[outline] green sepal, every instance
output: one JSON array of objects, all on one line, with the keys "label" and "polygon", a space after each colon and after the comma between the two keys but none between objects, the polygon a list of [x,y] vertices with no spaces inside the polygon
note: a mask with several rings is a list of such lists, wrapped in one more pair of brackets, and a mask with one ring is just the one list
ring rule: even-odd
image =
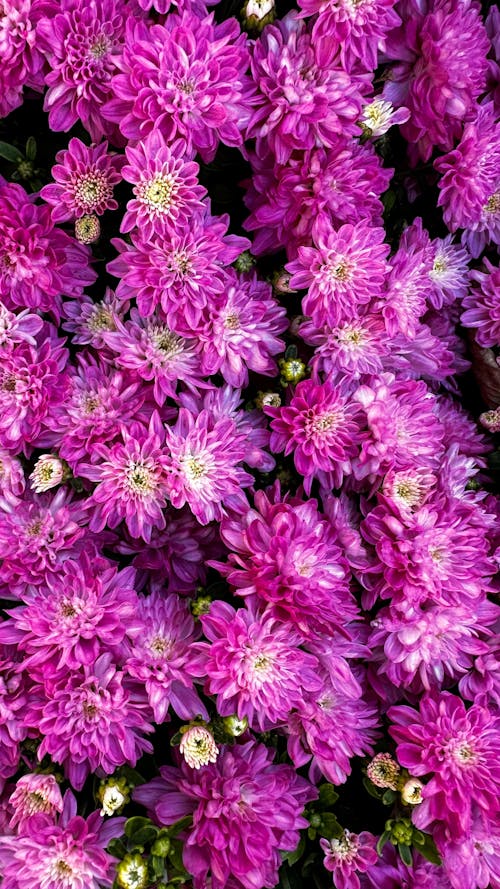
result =
[{"label": "green sepal", "polygon": [[165,858],[155,855],[151,855],[149,861],[150,867],[155,881],[161,879],[165,873]]},{"label": "green sepal", "polygon": [[335,803],[338,800],[339,796],[335,790],[333,785],[329,783],[323,783],[319,789],[319,797],[315,807],[320,810],[323,809],[330,809]]},{"label": "green sepal", "polygon": [[179,872],[188,875],[184,867],[182,856],[183,845],[180,840],[172,840],[172,844],[169,852],[168,857],[175,869]]},{"label": "green sepal", "polygon": [[153,842],[157,835],[159,830],[149,819],[141,816],[135,816],[127,820],[125,827],[125,835],[133,842],[135,846],[141,846]]},{"label": "green sepal", "polygon": [[383,804],[388,806],[393,804],[397,796],[396,792],[391,789],[387,789],[383,794],[382,799]]},{"label": "green sepal", "polygon": [[25,149],[26,159],[32,162],[35,160],[37,152],[37,144],[35,139],[33,136],[29,136],[26,143]]},{"label": "green sepal", "polygon": [[126,846],[121,838],[112,838],[106,848],[107,852],[114,857],[120,860],[124,858],[128,851]]},{"label": "green sepal", "polygon": [[380,856],[385,845],[390,839],[391,833],[389,830],[384,830],[377,843],[376,849],[379,856]]},{"label": "green sepal", "polygon": [[412,854],[411,848],[405,844],[398,844],[397,848],[401,859],[403,863],[409,867],[411,867],[413,863]]}]

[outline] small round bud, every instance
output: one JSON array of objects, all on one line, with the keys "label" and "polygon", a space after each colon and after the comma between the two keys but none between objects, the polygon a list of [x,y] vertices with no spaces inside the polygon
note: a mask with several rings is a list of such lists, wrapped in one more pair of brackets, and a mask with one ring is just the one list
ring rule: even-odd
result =
[{"label": "small round bud", "polygon": [[219,751],[212,734],[206,726],[196,725],[188,728],[183,733],[182,739],[179,748],[180,753],[182,754],[188,766],[197,770],[210,763],[216,762]]},{"label": "small round bud", "polygon": [[49,454],[42,454],[39,458],[32,473],[29,476],[32,490],[36,493],[42,493],[49,490],[68,478],[70,474],[69,468],[65,462],[55,455]]},{"label": "small round bud", "polygon": [[306,365],[300,358],[291,358],[289,359],[280,359],[279,364],[282,380],[286,383],[291,383],[296,384],[304,378],[306,374]]},{"label": "small round bud", "polygon": [[380,788],[386,788],[396,791],[398,786],[397,781],[400,770],[400,766],[398,764],[389,753],[379,753],[372,759],[367,768],[367,775],[374,785]]},{"label": "small round bud", "polygon": [[102,808],[100,813],[103,818],[106,815],[111,816],[121,812],[124,807],[130,800],[130,788],[125,778],[110,778],[101,782],[97,793],[97,797],[101,804]]},{"label": "small round bud", "polygon": [[135,852],[126,855],[118,865],[116,871],[116,878],[119,885],[124,889],[144,889],[148,884],[148,869],[147,864],[139,853]]},{"label": "small round bud", "polygon": [[269,391],[265,392],[259,391],[255,400],[257,408],[261,409],[265,406],[278,407],[281,405],[281,397],[279,393]]},{"label": "small round bud", "polygon": [[238,737],[246,731],[248,727],[248,719],[245,717],[241,719],[234,715],[222,718],[224,729],[227,734],[233,737]]},{"label": "small round bud", "polygon": [[75,221],[75,237],[80,243],[88,245],[93,243],[99,239],[101,231],[99,218],[93,214],[91,215],[85,215]]},{"label": "small round bud", "polygon": [[309,818],[311,827],[315,828],[316,829],[320,827],[322,822],[321,816],[319,814],[315,813]]},{"label": "small round bud", "polygon": [[251,271],[255,265],[256,261],[250,251],[246,250],[241,253],[234,262],[234,266],[238,272],[245,273]]},{"label": "small round bud", "polygon": [[17,168],[20,178],[24,180],[29,179],[33,177],[35,173],[35,169],[33,163],[29,160],[23,160],[18,163]]},{"label": "small round bud", "polygon": [[413,827],[409,819],[404,818],[396,821],[392,820],[386,822],[386,829],[390,831],[390,840],[395,845],[400,844],[407,845],[411,845],[413,836]]},{"label": "small round bud", "polygon": [[275,0],[247,0],[241,11],[241,16],[245,30],[261,32],[266,25],[274,21],[276,17]]},{"label": "small round bud", "polygon": [[196,599],[192,600],[191,605],[191,611],[194,617],[198,617],[209,612],[212,601],[212,598],[207,594],[203,595],[199,595]]},{"label": "small round bud", "polygon": [[165,835],[157,838],[151,847],[151,854],[161,857],[165,857],[169,854],[171,847],[171,842],[169,837]]},{"label": "small round bud", "polygon": [[275,291],[282,294],[291,293],[296,293],[297,291],[290,287],[290,274],[284,269],[275,272],[272,277],[272,284]]},{"label": "small round bud", "polygon": [[410,778],[404,785],[401,790],[401,798],[404,803],[410,805],[419,805],[422,801],[422,793],[423,783],[415,778]]},{"label": "small round bud", "polygon": [[500,432],[500,407],[497,407],[496,409],[485,412],[480,415],[479,420],[482,425],[489,431],[492,433]]}]

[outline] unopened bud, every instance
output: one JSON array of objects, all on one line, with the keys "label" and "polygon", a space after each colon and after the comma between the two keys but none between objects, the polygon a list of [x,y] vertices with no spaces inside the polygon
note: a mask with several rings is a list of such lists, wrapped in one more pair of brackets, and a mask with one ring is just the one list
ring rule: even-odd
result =
[{"label": "unopened bud", "polygon": [[422,801],[422,793],[423,783],[415,778],[410,778],[404,785],[401,790],[401,797],[403,802],[409,805],[419,805]]},{"label": "unopened bud", "polygon": [[257,408],[261,409],[265,406],[278,407],[281,405],[281,397],[279,393],[269,391],[265,392],[259,391],[255,400]]},{"label": "unopened bud", "polygon": [[32,490],[36,493],[42,493],[51,489],[56,486],[69,477],[68,468],[66,463],[55,455],[49,454],[43,454],[39,458],[32,473],[29,476]]},{"label": "unopened bud", "polygon": [[276,17],[275,0],[247,0],[241,12],[243,24],[246,29],[260,32],[268,24],[274,21]]},{"label": "unopened bud", "polygon": [[223,718],[224,729],[229,736],[238,737],[246,731],[248,727],[248,719],[245,717],[241,719],[234,715],[233,715]]},{"label": "unopened bud", "polygon": [[191,768],[198,769],[210,763],[216,762],[219,751],[212,734],[205,726],[191,726],[185,731],[181,730],[183,734],[179,749],[186,762]]},{"label": "unopened bud", "polygon": [[139,853],[136,852],[127,854],[117,866],[116,877],[118,884],[124,889],[144,889],[148,884],[148,869],[147,864]]},{"label": "unopened bud", "polygon": [[279,362],[282,380],[286,383],[291,383],[296,384],[306,376],[306,365],[300,358],[291,358],[289,359],[281,359]]}]

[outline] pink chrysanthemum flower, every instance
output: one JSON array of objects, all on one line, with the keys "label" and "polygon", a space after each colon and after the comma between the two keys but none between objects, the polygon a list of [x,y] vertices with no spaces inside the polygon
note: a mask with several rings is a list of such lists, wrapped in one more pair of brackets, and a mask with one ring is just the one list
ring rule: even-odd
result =
[{"label": "pink chrysanthemum flower", "polygon": [[448,501],[437,500],[428,502],[412,515],[394,515],[386,505],[374,507],[360,526],[364,539],[374,546],[379,560],[376,573],[378,579],[372,578],[366,607],[371,607],[377,595],[384,599],[388,598],[405,608],[428,601],[444,605],[477,602],[482,600],[485,590],[489,589],[495,566],[489,555],[490,546],[475,506],[462,501]]},{"label": "pink chrysanthemum flower", "polygon": [[406,469],[390,470],[386,475],[383,482],[382,491],[384,497],[389,503],[391,508],[405,516],[409,516],[423,505],[429,497],[436,484],[436,477],[433,473],[426,469],[418,467],[414,468],[410,466]]},{"label": "pink chrysanthemum flower", "polygon": [[0,857],[4,889],[21,889],[25,885],[42,886],[46,889],[80,889],[84,886],[88,889],[111,889],[117,862],[104,850],[111,839],[122,834],[124,819],[118,818],[103,820],[99,812],[95,812],[85,819],[77,814],[77,804],[72,792],[65,793],[63,810],[56,824],[52,814],[42,813],[28,821],[19,835],[3,836],[0,840]]},{"label": "pink chrysanthemum flower", "polygon": [[9,451],[30,453],[32,446],[42,443],[44,435],[49,427],[52,409],[63,399],[67,383],[66,366],[69,354],[60,341],[46,338],[40,347],[36,348],[23,342],[15,346],[6,355],[2,355],[0,365],[0,446]]},{"label": "pink chrysanthemum flower", "polygon": [[72,501],[71,493],[62,487],[55,495],[50,493],[39,495],[30,494],[25,500],[2,501],[2,510],[0,514],[0,557],[2,561],[2,583],[6,585],[1,594],[9,598],[21,596],[29,589],[46,584],[48,575],[59,572],[62,563],[68,558],[75,558],[82,549],[85,532],[86,513],[82,503]]},{"label": "pink chrysanthemum flower", "polygon": [[102,115],[102,106],[111,93],[111,78],[116,71],[125,36],[125,24],[132,12],[124,0],[94,0],[90,3],[79,0],[50,0],[47,6],[46,15],[38,24],[36,35],[37,42],[47,58],[51,70],[44,80],[49,88],[45,96],[44,109],[49,115],[49,125],[52,130],[67,132],[79,119],[96,143],[104,136],[112,136],[114,128]]},{"label": "pink chrysanthemum flower", "polygon": [[3,449],[0,449],[0,497],[7,502],[14,502],[16,498],[21,496],[26,486],[26,482],[23,467],[19,459]]},{"label": "pink chrysanthemum flower", "polygon": [[277,166],[274,157],[262,147],[251,159],[253,174],[245,200],[252,213],[243,226],[248,230],[257,232],[251,250],[256,255],[276,251],[277,247],[285,247],[289,258],[295,258],[299,246],[311,245],[325,229],[336,228],[345,223],[354,224],[362,220],[375,225],[382,225],[383,208],[380,196],[388,187],[392,171],[382,167],[382,162],[370,144],[361,145],[357,141],[341,135],[332,140],[332,148],[300,152],[284,166]]},{"label": "pink chrysanthemum flower", "polygon": [[152,753],[152,746],[142,735],[153,730],[143,715],[143,708],[128,689],[125,675],[116,668],[111,654],[105,653],[89,666],[80,670],[60,674],[52,680],[46,680],[43,690],[35,690],[25,719],[28,725],[36,726],[43,739],[37,754],[40,762],[46,754],[64,767],[66,776],[76,790],[80,790],[89,774],[97,771],[97,775],[111,774],[120,766],[126,764],[134,766],[143,752]]},{"label": "pink chrysanthemum flower", "polygon": [[95,302],[85,294],[78,300],[66,301],[63,305],[63,313],[66,320],[62,325],[64,330],[72,333],[72,342],[76,345],[90,345],[101,352],[105,347],[103,333],[116,330],[117,322],[123,318],[129,307],[129,302],[119,299],[110,288],[106,288],[103,299]]},{"label": "pink chrysanthemum flower", "polygon": [[310,364],[317,373],[324,373],[333,379],[337,376],[346,375],[358,379],[361,374],[375,374],[384,368],[384,357],[390,353],[390,342],[383,320],[376,314],[365,313],[359,314],[349,312],[338,324],[328,323],[322,315],[315,321],[309,319],[300,325],[300,338],[316,348]]},{"label": "pink chrysanthemum flower", "polygon": [[249,60],[246,35],[241,34],[236,19],[228,19],[220,24],[214,24],[213,14],[202,18],[186,10],[181,14],[170,14],[163,25],[157,24],[148,27],[145,23],[129,21],[124,49],[120,64],[121,72],[112,79],[111,88],[114,96],[104,110],[106,117],[119,125],[122,133],[128,140],[139,141],[153,130],[158,130],[168,144],[179,137],[186,141],[189,152],[198,153],[206,164],[213,159],[219,140],[228,145],[237,146],[242,144],[242,134],[249,116],[246,95],[249,89],[246,71]]},{"label": "pink chrysanthemum flower", "polygon": [[0,785],[3,789],[4,779],[11,777],[18,770],[21,751],[20,744],[26,737],[28,733],[23,719],[28,699],[27,689],[22,675],[19,670],[19,664],[5,655],[3,646],[0,645]]},{"label": "pink chrysanthemum flower", "polygon": [[462,697],[480,703],[491,703],[495,708],[500,709],[500,635],[498,633],[488,640],[488,651],[483,655],[476,657],[472,670],[459,681],[459,690]]},{"label": "pink chrysanthemum flower", "polygon": [[134,556],[132,563],[138,574],[136,589],[148,588],[166,593],[192,593],[198,584],[203,584],[206,579],[208,557],[218,556],[222,551],[217,529],[212,526],[201,526],[186,506],[182,511],[170,507],[164,511],[166,523],[165,530],[154,529],[148,545],[124,533],[117,545],[118,552]]},{"label": "pink chrysanthemum flower", "polygon": [[361,451],[354,463],[354,473],[357,479],[370,478],[374,480],[390,470],[407,469],[411,467],[436,467],[443,450],[443,431],[435,413],[435,399],[423,381],[401,380],[395,378],[393,374],[382,374],[358,387],[353,399],[361,405],[366,415],[369,435],[361,444]]},{"label": "pink chrysanthemum flower", "polygon": [[312,33],[320,60],[329,59],[340,50],[340,57],[344,66],[349,70],[361,62],[363,68],[371,71],[377,67],[378,52],[385,50],[385,40],[387,33],[399,25],[402,21],[394,10],[395,0],[363,0],[353,3],[348,0],[300,0],[301,17],[317,15]]},{"label": "pink chrysanthemum flower", "polygon": [[96,482],[97,486],[85,503],[90,513],[89,528],[99,533],[106,525],[114,529],[124,520],[131,535],[149,541],[153,528],[163,529],[165,525],[163,510],[166,506],[168,490],[166,472],[168,465],[167,456],[161,446],[163,430],[159,414],[155,411],[151,416],[148,429],[135,421],[121,431],[123,443],[95,445],[95,455],[102,461],[97,464],[80,464],[79,471],[82,476]]},{"label": "pink chrysanthemum flower", "polygon": [[24,834],[24,827],[27,821],[40,813],[47,814],[52,818],[63,810],[63,800],[59,786],[54,776],[50,774],[43,774],[32,773],[21,776],[16,783],[15,789],[8,800],[13,811],[10,823],[11,828],[19,826],[19,831]]},{"label": "pink chrysanthemum flower", "polygon": [[435,161],[435,169],[443,175],[438,184],[440,189],[438,205],[443,207],[444,220],[450,230],[464,229],[462,240],[468,247],[474,257],[478,257],[490,240],[500,245],[500,122],[492,102],[477,106],[475,119],[465,123],[461,140],[449,153]]},{"label": "pink chrysanthemum flower", "polygon": [[360,889],[360,882],[358,872],[365,873],[377,860],[378,856],[375,848],[376,838],[371,834],[367,832],[355,834],[345,829],[341,837],[328,840],[320,838],[320,846],[325,854],[324,867],[333,873],[334,886],[338,889]]},{"label": "pink chrysanthemum flower", "polygon": [[98,361],[88,354],[80,353],[78,364],[70,376],[64,400],[54,405],[51,412],[50,425],[59,437],[59,455],[67,461],[75,473],[79,473],[79,464],[88,460],[96,462],[95,446],[117,441],[124,425],[139,417],[145,419],[147,413],[140,412],[146,393],[140,389],[139,381],[103,362]]},{"label": "pink chrysanthemum flower", "polygon": [[163,236],[187,224],[193,212],[202,207],[202,199],[207,192],[198,182],[197,176],[199,171],[198,165],[190,159],[185,141],[178,139],[167,146],[160,132],[155,128],[148,136],[135,147],[127,146],[126,151],[127,164],[122,169],[123,178],[134,185],[134,198],[129,201],[120,228],[121,232],[129,232],[135,227],[140,228],[144,238],[148,241],[153,233],[158,233]]},{"label": "pink chrysanthemum flower", "polygon": [[433,253],[432,267],[429,274],[433,289],[427,298],[429,305],[436,310],[441,310],[443,306],[452,304],[455,300],[463,298],[468,293],[469,273],[468,262],[470,258],[467,250],[454,244],[451,235],[443,239],[437,238],[431,242],[430,249]]},{"label": "pink chrysanthemum flower", "polygon": [[235,712],[240,719],[247,718],[250,726],[256,730],[266,730],[285,722],[290,711],[298,706],[304,691],[317,691],[321,684],[315,675],[318,665],[316,658],[300,649],[302,634],[297,632],[290,623],[280,623],[266,612],[261,616],[252,608],[235,609],[227,603],[217,600],[211,606],[209,613],[201,618],[204,633],[209,642],[195,643],[192,647],[193,655],[187,668],[191,675],[204,677],[206,693],[216,696],[218,714],[228,717]]},{"label": "pink chrysanthemum flower", "polygon": [[94,283],[96,275],[89,265],[90,250],[61,230],[54,227],[49,206],[36,205],[20,185],[9,183],[4,185],[0,184],[0,242],[2,246],[2,260],[0,264],[0,296],[8,308],[26,307],[55,312],[57,316],[60,306],[60,295],[79,298],[85,286]]},{"label": "pink chrysanthemum flower", "polygon": [[215,563],[218,569],[236,589],[237,594],[259,602],[273,618],[291,623],[305,638],[339,630],[357,616],[357,608],[349,588],[349,569],[338,544],[337,535],[329,522],[319,513],[316,500],[281,502],[277,489],[267,494],[259,490],[255,495],[255,508],[240,518],[224,519],[221,525],[221,537],[230,551],[227,563]]},{"label": "pink chrysanthemum flower", "polygon": [[360,133],[357,124],[362,105],[360,90],[363,78],[350,75],[336,59],[321,56],[318,52],[316,42],[293,11],[283,19],[267,26],[254,46],[251,59],[251,71],[257,90],[252,100],[253,112],[247,128],[247,137],[265,141],[279,164],[286,164],[294,150],[309,150],[319,146],[331,147],[339,134],[356,136]]},{"label": "pink chrysanthemum flower", "polygon": [[153,315],[144,320],[136,309],[132,309],[129,320],[123,323],[118,321],[116,331],[103,335],[105,342],[115,354],[115,365],[128,369],[140,380],[152,381],[154,398],[158,405],[162,406],[167,398],[177,399],[176,391],[179,383],[184,383],[189,389],[196,389],[202,382],[198,343],[193,339],[186,339],[169,328],[160,318]]},{"label": "pink chrysanthemum flower", "polygon": [[130,235],[131,244],[116,238],[111,242],[120,255],[108,264],[108,271],[121,279],[117,287],[117,294],[124,298],[135,298],[141,315],[147,317],[160,305],[168,324],[187,335],[199,326],[202,311],[208,303],[224,291],[227,278],[224,267],[233,262],[240,252],[250,247],[248,239],[226,234],[229,217],[212,217],[208,212],[194,213],[187,227],[169,233],[167,237],[154,235],[148,241],[141,230]]},{"label": "pink chrysanthemum flower", "polygon": [[485,272],[476,270],[471,273],[472,279],[479,284],[479,288],[473,288],[463,300],[464,311],[461,316],[461,324],[465,327],[476,329],[475,338],[478,344],[483,347],[500,346],[500,268],[491,264],[488,260],[484,259]]},{"label": "pink chrysanthemum flower", "polygon": [[246,457],[246,435],[239,432],[233,420],[228,416],[215,419],[209,410],[203,409],[195,416],[188,408],[181,407],[175,427],[165,427],[167,452],[165,458],[168,496],[174,507],[179,508],[187,504],[202,525],[214,520],[220,521],[225,514],[225,506],[232,507],[246,501],[241,490],[253,482],[253,477],[240,466]]},{"label": "pink chrysanthemum flower", "polygon": [[280,408],[265,407],[263,411],[271,417],[271,449],[278,453],[284,451],[286,456],[292,452],[297,470],[304,478],[304,488],[309,495],[313,479],[317,477],[326,488],[339,487],[344,476],[351,473],[351,461],[358,453],[362,437],[358,420],[359,410],[355,403],[347,401],[340,389],[334,387],[330,381],[320,384],[311,379],[299,382],[288,405]]},{"label": "pink chrysanthemum flower", "polygon": [[316,237],[316,247],[298,247],[298,257],[286,266],[291,275],[290,286],[294,289],[309,289],[302,302],[302,308],[305,315],[334,325],[350,317],[353,305],[364,305],[381,294],[389,267],[386,261],[390,246],[384,242],[385,232],[383,228],[376,228],[363,221],[353,225],[343,225],[336,231],[328,227]]},{"label": "pink chrysanthemum flower", "polygon": [[407,16],[402,32],[396,31],[388,53],[390,57],[404,60],[392,68],[389,79],[385,87],[386,98],[398,105],[404,105],[412,112],[409,121],[401,127],[402,134],[411,143],[415,144],[423,160],[428,160],[435,146],[447,151],[452,148],[454,140],[460,137],[463,123],[475,109],[478,97],[485,90],[489,43],[477,4],[460,0],[434,0],[427,12],[416,11],[412,3],[408,5]]},{"label": "pink chrysanthemum flower", "polygon": [[40,332],[43,326],[43,320],[36,314],[30,313],[29,309],[25,309],[16,313],[11,312],[0,300],[0,350],[9,349],[13,344],[25,342],[32,346],[37,346],[36,334]]},{"label": "pink chrysanthemum flower", "polygon": [[26,605],[17,607],[8,613],[11,619],[0,625],[0,640],[17,645],[24,657],[23,664],[32,677],[40,681],[61,669],[77,670],[81,666],[92,665],[104,649],[111,650],[122,643],[126,635],[133,635],[139,631],[134,619],[137,606],[137,596],[133,588],[135,572],[131,567],[117,572],[116,565],[101,557],[91,560],[83,553],[78,561],[69,559],[61,565],[57,574],[47,578],[45,584],[25,599]]},{"label": "pink chrysanthemum flower", "polygon": [[194,889],[204,889],[209,873],[211,889],[254,889],[258,887],[276,885],[282,858],[279,852],[297,848],[300,830],[308,825],[302,814],[305,804],[316,797],[316,790],[288,764],[273,764],[274,751],[252,740],[243,744],[222,748],[216,762],[193,772],[184,761],[179,768],[165,767],[160,769],[160,777],[135,789],[134,798],[148,807],[160,824],[170,825],[183,815],[193,813],[193,825],[188,828],[183,850],[183,864],[192,876]]},{"label": "pink chrysanthemum flower", "polygon": [[442,858],[442,870],[446,872],[452,889],[495,889],[500,883],[500,828],[497,820],[493,820],[488,813],[474,810],[472,824],[466,834],[455,841],[451,841],[445,828],[437,824],[433,832],[438,851]]},{"label": "pink chrysanthemum flower", "polygon": [[107,154],[107,142],[88,147],[77,138],[71,138],[68,149],[58,152],[56,156],[56,164],[52,169],[52,177],[56,181],[43,187],[40,194],[42,198],[52,206],[52,219],[56,222],[77,219],[89,214],[101,215],[107,210],[115,210],[119,206],[113,195],[113,187],[121,181],[120,171],[124,161],[123,156]]},{"label": "pink chrysanthemum flower", "polygon": [[[412,864],[410,868],[403,863],[398,850],[392,843],[388,842],[384,846],[382,853],[375,865],[370,867],[366,873],[361,878],[362,889],[406,889],[452,889],[451,885],[441,865],[432,864],[423,858],[414,848],[412,852]],[[465,889],[464,885],[457,885],[454,889]],[[471,886],[466,889],[477,889],[477,886]]]},{"label": "pink chrysanthemum flower", "polygon": [[383,661],[379,669],[379,674],[386,675],[396,688],[408,688],[415,692],[434,687],[440,688],[449,678],[456,680],[472,667],[474,657],[488,652],[488,644],[477,637],[488,635],[487,627],[494,623],[500,612],[493,603],[482,602],[473,604],[455,605],[432,604],[425,606],[409,607],[407,602],[402,611],[391,606],[381,609],[372,623],[373,629],[368,643],[373,651],[378,646],[383,646]]},{"label": "pink chrysanthemum flower", "polygon": [[500,807],[498,789],[500,785],[500,765],[497,754],[500,741],[500,719],[497,714],[477,704],[466,710],[463,701],[455,695],[444,692],[439,695],[427,695],[420,701],[420,712],[408,706],[391,707],[387,714],[393,724],[389,731],[396,741],[398,761],[415,776],[431,775],[430,780],[422,790],[423,802],[413,811],[413,820],[417,827],[424,829],[437,820],[448,828],[450,839],[458,839],[470,829],[472,804],[493,820]]},{"label": "pink chrysanthemum flower", "polygon": [[137,629],[137,634],[130,646],[124,666],[125,671],[144,686],[155,723],[160,724],[168,718],[169,706],[181,719],[190,720],[199,715],[208,718],[205,708],[193,688],[193,681],[188,673],[193,653],[192,644],[199,635],[187,602],[172,593],[166,597],[158,592],[145,597],[139,597],[136,604],[134,622]]},{"label": "pink chrysanthemum flower", "polygon": [[[359,122],[365,134],[371,138],[376,139],[383,135],[394,125],[399,125],[406,122],[410,116],[409,110],[403,106],[397,109],[394,108],[391,102],[387,101],[382,94],[374,98],[363,107],[363,112]],[[373,7],[372,3],[361,3],[362,7],[366,5]]]},{"label": "pink chrysanthemum flower", "polygon": [[248,370],[267,376],[274,376],[277,372],[277,365],[272,356],[284,351],[285,343],[278,337],[288,326],[285,309],[273,298],[271,286],[263,281],[259,281],[255,273],[246,277],[240,277],[232,270],[228,275],[224,291],[205,311],[206,323],[205,328],[200,334],[200,340],[203,348],[202,365],[205,374],[210,375],[220,372],[226,382],[235,387],[243,388],[248,386]]},{"label": "pink chrysanthemum flower", "polygon": [[3,0],[0,4],[0,41],[2,60],[0,72],[0,118],[5,117],[22,104],[24,87],[29,87],[42,93],[44,84],[43,71],[44,58],[37,43],[35,31],[37,22],[44,13],[44,0]]}]

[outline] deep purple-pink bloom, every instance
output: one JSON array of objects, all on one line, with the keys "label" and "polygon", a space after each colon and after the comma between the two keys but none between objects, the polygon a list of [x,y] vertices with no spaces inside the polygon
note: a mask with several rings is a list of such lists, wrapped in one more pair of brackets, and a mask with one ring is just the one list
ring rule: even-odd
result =
[{"label": "deep purple-pink bloom", "polygon": [[113,195],[113,187],[121,181],[120,171],[124,161],[122,156],[108,154],[106,142],[88,147],[77,138],[71,138],[67,149],[56,154],[56,164],[52,169],[52,176],[55,182],[44,186],[40,193],[42,198],[52,206],[52,219],[56,222],[76,219],[88,214],[100,215],[107,210],[117,210],[118,204]]}]

